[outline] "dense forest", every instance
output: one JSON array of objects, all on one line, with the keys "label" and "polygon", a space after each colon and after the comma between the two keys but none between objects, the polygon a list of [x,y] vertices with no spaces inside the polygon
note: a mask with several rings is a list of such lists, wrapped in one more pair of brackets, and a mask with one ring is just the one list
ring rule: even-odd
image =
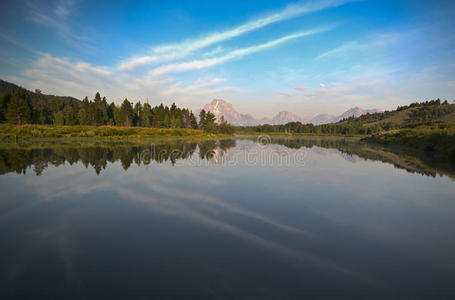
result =
[{"label": "dense forest", "polygon": [[238,126],[237,130],[242,132],[279,133],[295,133],[316,134],[339,135],[368,135],[391,130],[405,128],[413,128],[420,125],[428,125],[434,123],[447,121],[442,118],[449,116],[455,121],[454,115],[455,113],[455,104],[449,104],[447,100],[443,102],[439,99],[418,103],[412,103],[411,105],[399,107],[395,110],[372,114],[368,113],[359,117],[351,117],[340,121],[336,123],[322,124],[323,125],[303,124],[300,122],[292,122],[282,125],[271,125],[267,124],[248,127]]},{"label": "dense forest", "polygon": [[90,100],[86,96],[82,101],[69,97],[60,97],[45,95],[39,90],[32,92],[5,82],[1,82],[3,87],[0,99],[0,121],[19,125],[26,124],[82,125],[89,125],[96,126],[107,125],[133,127],[180,128],[199,129],[211,133],[218,133],[233,134],[234,128],[222,117],[217,121],[215,115],[210,112],[201,111],[199,115],[199,122],[191,110],[177,107],[174,102],[170,107],[161,104],[153,107],[149,104],[138,102],[134,104],[126,99],[119,105],[109,102],[97,92],[94,99]]}]

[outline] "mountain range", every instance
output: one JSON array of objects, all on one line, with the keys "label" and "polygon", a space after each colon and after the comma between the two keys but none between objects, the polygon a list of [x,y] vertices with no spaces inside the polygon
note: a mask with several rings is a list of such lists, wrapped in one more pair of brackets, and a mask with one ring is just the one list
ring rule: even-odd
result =
[{"label": "mountain range", "polygon": [[381,112],[381,110],[375,109],[362,109],[358,107],[351,108],[340,115],[319,114],[312,118],[305,118],[288,111],[281,111],[271,118],[256,118],[249,114],[240,114],[233,106],[233,105],[221,99],[214,99],[203,107],[203,110],[212,112],[218,119],[222,116],[231,124],[239,126],[251,126],[263,124],[271,124],[275,125],[284,124],[291,122],[311,123],[315,125],[331,123],[335,123],[339,121],[353,116],[357,117],[367,113],[372,113]]}]

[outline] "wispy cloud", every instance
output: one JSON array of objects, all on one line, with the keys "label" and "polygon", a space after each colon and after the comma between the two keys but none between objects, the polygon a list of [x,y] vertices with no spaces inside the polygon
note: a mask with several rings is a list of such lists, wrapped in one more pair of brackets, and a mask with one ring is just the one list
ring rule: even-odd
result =
[{"label": "wispy cloud", "polygon": [[332,25],[327,27],[322,27],[306,31],[294,33],[262,44],[239,49],[232,51],[225,55],[209,59],[195,60],[194,61],[177,63],[160,66],[149,71],[149,75],[153,76],[157,76],[173,72],[181,72],[190,70],[201,69],[224,63],[231,60],[239,58],[271,48],[295,39],[320,33],[328,30],[332,28]]},{"label": "wispy cloud", "polygon": [[397,71],[396,69],[380,68],[373,68],[373,67],[361,71],[357,74],[353,75],[346,75],[341,81],[332,82],[329,84],[320,83],[319,87],[311,89],[302,94],[305,97],[312,98],[317,97],[321,99],[335,99],[341,97],[352,97],[353,93],[361,93],[366,90],[367,91],[377,88],[383,88],[383,84],[389,83],[391,79],[391,75]]},{"label": "wispy cloud", "polygon": [[86,35],[75,34],[69,25],[69,17],[77,1],[73,0],[60,0],[49,5],[40,4],[34,1],[25,0],[25,2],[31,15],[30,20],[36,23],[47,27],[53,31],[66,41],[78,47],[87,46],[88,39]]},{"label": "wispy cloud", "polygon": [[60,0],[57,4],[54,10],[55,14],[60,17],[62,18],[66,18],[70,12],[71,9],[75,2],[76,1],[70,0]]},{"label": "wispy cloud", "polygon": [[369,37],[362,41],[350,41],[346,42],[335,48],[327,51],[317,56],[316,59],[325,59],[335,57],[340,57],[346,55],[350,56],[356,53],[363,52],[367,52],[367,54],[369,50],[374,50],[376,51],[397,41],[405,37],[406,33],[391,33],[387,34],[377,34]]},{"label": "wispy cloud", "polygon": [[360,50],[365,49],[366,45],[364,44],[358,44],[360,43],[356,41],[352,41],[343,44],[336,48],[330,50],[317,56],[316,59],[320,59],[335,56],[342,54]]},{"label": "wispy cloud", "polygon": [[134,57],[121,63],[118,68],[124,71],[131,70],[140,66],[152,63],[159,62],[170,61],[176,59],[185,57],[195,51],[208,47],[217,43],[237,37],[252,31],[257,30],[266,26],[300,16],[306,14],[322,10],[339,6],[349,2],[359,1],[357,0],[324,0],[320,1],[310,1],[303,4],[291,4],[279,12],[273,13],[261,18],[250,21],[239,26],[228,30],[209,34],[203,37],[185,41],[181,43],[159,46],[152,49],[152,55]]},{"label": "wispy cloud", "polygon": [[25,50],[33,54],[41,55],[43,53],[28,45],[28,44],[21,41],[0,30],[0,38],[3,39],[8,42]]}]

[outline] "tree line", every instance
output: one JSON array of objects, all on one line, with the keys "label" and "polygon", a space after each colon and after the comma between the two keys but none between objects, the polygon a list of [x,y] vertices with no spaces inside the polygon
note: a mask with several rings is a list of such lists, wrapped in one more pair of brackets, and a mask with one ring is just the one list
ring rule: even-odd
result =
[{"label": "tree line", "polygon": [[191,110],[177,107],[174,102],[170,107],[162,104],[153,107],[148,103],[138,102],[134,104],[126,99],[118,106],[114,102],[108,103],[106,97],[101,97],[100,93],[96,93],[94,99],[90,100],[86,96],[82,101],[56,98],[49,100],[42,94],[40,90],[36,90],[34,94],[19,87],[13,94],[6,92],[0,96],[0,121],[19,125],[26,124],[82,125],[100,126],[105,125],[133,127],[178,128],[199,129],[211,133],[218,133],[233,134],[234,128],[222,116],[218,123],[213,113],[202,110],[199,115],[199,122]]}]

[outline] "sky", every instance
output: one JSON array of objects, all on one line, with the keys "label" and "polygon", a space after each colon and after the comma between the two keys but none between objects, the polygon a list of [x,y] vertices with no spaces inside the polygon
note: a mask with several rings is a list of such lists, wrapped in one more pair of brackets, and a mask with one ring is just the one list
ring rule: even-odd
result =
[{"label": "sky", "polygon": [[378,0],[262,1],[154,1],[14,0],[2,0],[0,15],[0,79],[12,82],[31,90],[39,89],[48,94],[73,96],[80,99],[87,95],[91,100],[98,91],[111,102],[120,103],[125,99],[153,104],[176,104],[196,110],[217,97],[232,103],[239,112],[252,114],[256,117],[269,117],[282,110],[287,110],[304,117],[310,117],[320,113],[337,114],[356,106],[363,108],[394,109],[399,105],[438,98],[450,100],[455,99],[455,1]]}]

